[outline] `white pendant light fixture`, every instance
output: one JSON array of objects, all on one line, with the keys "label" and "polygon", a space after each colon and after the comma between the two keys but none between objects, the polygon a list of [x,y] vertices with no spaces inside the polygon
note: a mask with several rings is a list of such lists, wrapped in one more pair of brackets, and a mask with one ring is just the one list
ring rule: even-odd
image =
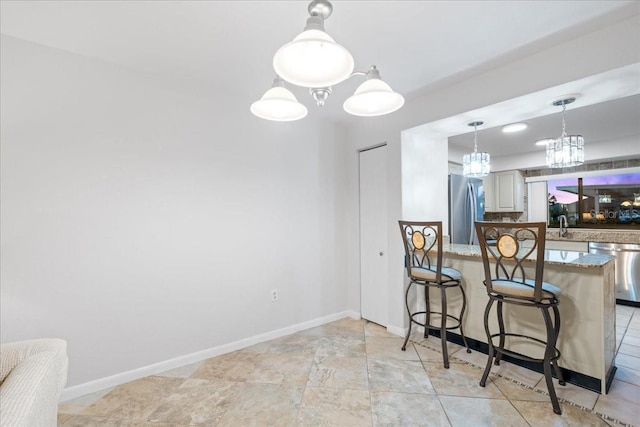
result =
[{"label": "white pendant light fixture", "polygon": [[354,62],[353,58],[348,50],[334,41],[324,30],[324,20],[330,16],[333,8],[329,1],[312,1],[308,8],[310,14],[304,31],[291,41],[280,48],[273,57],[273,69],[286,81],[299,86],[310,87],[327,87],[342,82],[350,76],[354,69]]},{"label": "white pendant light fixture", "polygon": [[402,107],[404,103],[404,98],[399,94],[393,91],[388,84],[381,80],[379,72],[375,66],[372,66],[366,74],[366,81],[357,88],[354,94],[345,101],[343,105],[344,110],[351,114],[359,116],[375,116],[387,114],[395,111]]},{"label": "white pendant light fixture", "polygon": [[261,118],[274,121],[291,121],[301,119],[307,115],[307,108],[302,104],[298,102],[293,93],[284,87],[284,82],[280,77],[276,76],[274,80],[272,88],[267,91],[259,100],[254,102],[250,108],[253,114]]},{"label": "white pendant light fixture", "polygon": [[490,171],[490,154],[485,152],[477,152],[477,126],[483,125],[483,121],[476,121],[467,124],[474,127],[474,151],[475,152],[463,155],[463,175],[467,177],[483,177],[489,175]]},{"label": "white pendant light fixture", "polygon": [[584,138],[580,135],[566,135],[565,115],[566,105],[574,102],[577,99],[574,97],[561,99],[553,102],[552,105],[557,106],[562,106],[562,133],[560,137],[552,139],[546,146],[546,162],[548,167],[553,168],[571,167],[580,165],[584,163]]},{"label": "white pendant light fixture", "polygon": [[[333,8],[331,2],[326,0],[312,0],[308,7],[310,16],[304,31],[277,51],[273,59],[273,67],[277,75],[289,83],[308,88],[318,106],[324,106],[328,97],[332,92],[331,86],[338,84],[353,76],[359,75],[366,76],[366,80],[342,106],[350,114],[361,116],[376,116],[390,113],[402,107],[405,98],[392,90],[389,85],[382,81],[374,64],[367,72],[354,72],[354,60],[349,51],[339,44],[324,31],[324,20],[331,15]],[[268,110],[277,104],[260,104],[264,109],[258,112],[254,111],[255,102],[250,110],[257,116],[269,120],[280,120],[277,115]],[[295,118],[290,118],[285,120],[295,120],[306,116],[306,108],[305,114]],[[295,101],[293,94],[289,92]]]}]

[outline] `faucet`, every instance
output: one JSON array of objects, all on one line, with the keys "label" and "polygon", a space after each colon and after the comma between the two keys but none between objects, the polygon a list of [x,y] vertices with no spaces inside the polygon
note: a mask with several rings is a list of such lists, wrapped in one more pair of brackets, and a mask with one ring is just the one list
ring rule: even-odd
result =
[{"label": "faucet", "polygon": [[[559,237],[564,237],[567,235],[568,229],[568,223],[566,215],[560,215],[559,218]],[[563,227],[563,223],[564,221],[564,225]]]}]

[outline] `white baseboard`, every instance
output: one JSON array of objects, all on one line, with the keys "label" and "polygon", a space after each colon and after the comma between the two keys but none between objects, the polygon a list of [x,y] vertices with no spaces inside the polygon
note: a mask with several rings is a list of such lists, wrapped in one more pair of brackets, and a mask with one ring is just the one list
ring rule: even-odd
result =
[{"label": "white baseboard", "polygon": [[347,317],[360,319],[360,313],[348,310],[338,313],[304,322],[258,335],[204,350],[124,372],[66,388],[62,391],[60,401],[63,402],[119,385],[148,376],[158,374],[165,371],[205,360],[209,358],[238,350],[266,341],[274,339],[307,329],[315,327]]},{"label": "white baseboard", "polygon": [[407,328],[403,328],[390,325],[387,326],[387,331],[395,335],[401,336],[402,337],[406,336]]}]

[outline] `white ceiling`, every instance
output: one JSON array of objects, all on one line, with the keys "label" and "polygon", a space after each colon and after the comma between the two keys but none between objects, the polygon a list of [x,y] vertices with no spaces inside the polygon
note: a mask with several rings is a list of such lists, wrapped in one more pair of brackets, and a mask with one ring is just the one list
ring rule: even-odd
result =
[{"label": "white ceiling", "polygon": [[[194,88],[205,93],[222,91],[240,99],[247,107],[270,87],[274,74],[271,63],[275,51],[302,31],[308,16],[307,1],[4,1],[0,1],[0,31],[4,34],[119,65]],[[640,2],[634,0],[476,1],[336,1],[333,14],[325,23],[325,30],[353,53],[357,70],[365,70],[372,64],[376,64],[384,80],[408,98],[457,76],[461,78],[482,69],[555,44],[640,12]],[[345,123],[354,119],[342,110],[341,105],[360,83],[360,76],[336,86],[324,109],[316,107],[305,89],[288,85],[313,114]],[[588,133],[571,111],[567,116],[569,129]],[[549,119],[555,133],[544,132],[544,136],[557,134],[560,129],[559,116]],[[606,108],[618,120],[628,112],[625,108],[615,109]],[[486,138],[485,149],[490,149],[491,140],[500,143],[497,134]],[[526,145],[535,137],[540,132],[529,130]],[[524,142],[516,142],[508,147],[526,146]],[[463,140],[453,140],[467,147]],[[638,101],[629,100],[631,107]]]}]

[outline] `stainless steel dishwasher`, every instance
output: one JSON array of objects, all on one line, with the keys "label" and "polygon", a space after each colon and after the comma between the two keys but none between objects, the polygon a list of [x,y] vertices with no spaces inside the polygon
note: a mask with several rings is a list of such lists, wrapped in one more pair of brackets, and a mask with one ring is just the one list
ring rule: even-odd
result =
[{"label": "stainless steel dishwasher", "polygon": [[605,254],[615,257],[615,272],[616,298],[619,303],[637,306],[640,306],[640,244],[621,244],[589,242],[589,252],[595,254]]}]

